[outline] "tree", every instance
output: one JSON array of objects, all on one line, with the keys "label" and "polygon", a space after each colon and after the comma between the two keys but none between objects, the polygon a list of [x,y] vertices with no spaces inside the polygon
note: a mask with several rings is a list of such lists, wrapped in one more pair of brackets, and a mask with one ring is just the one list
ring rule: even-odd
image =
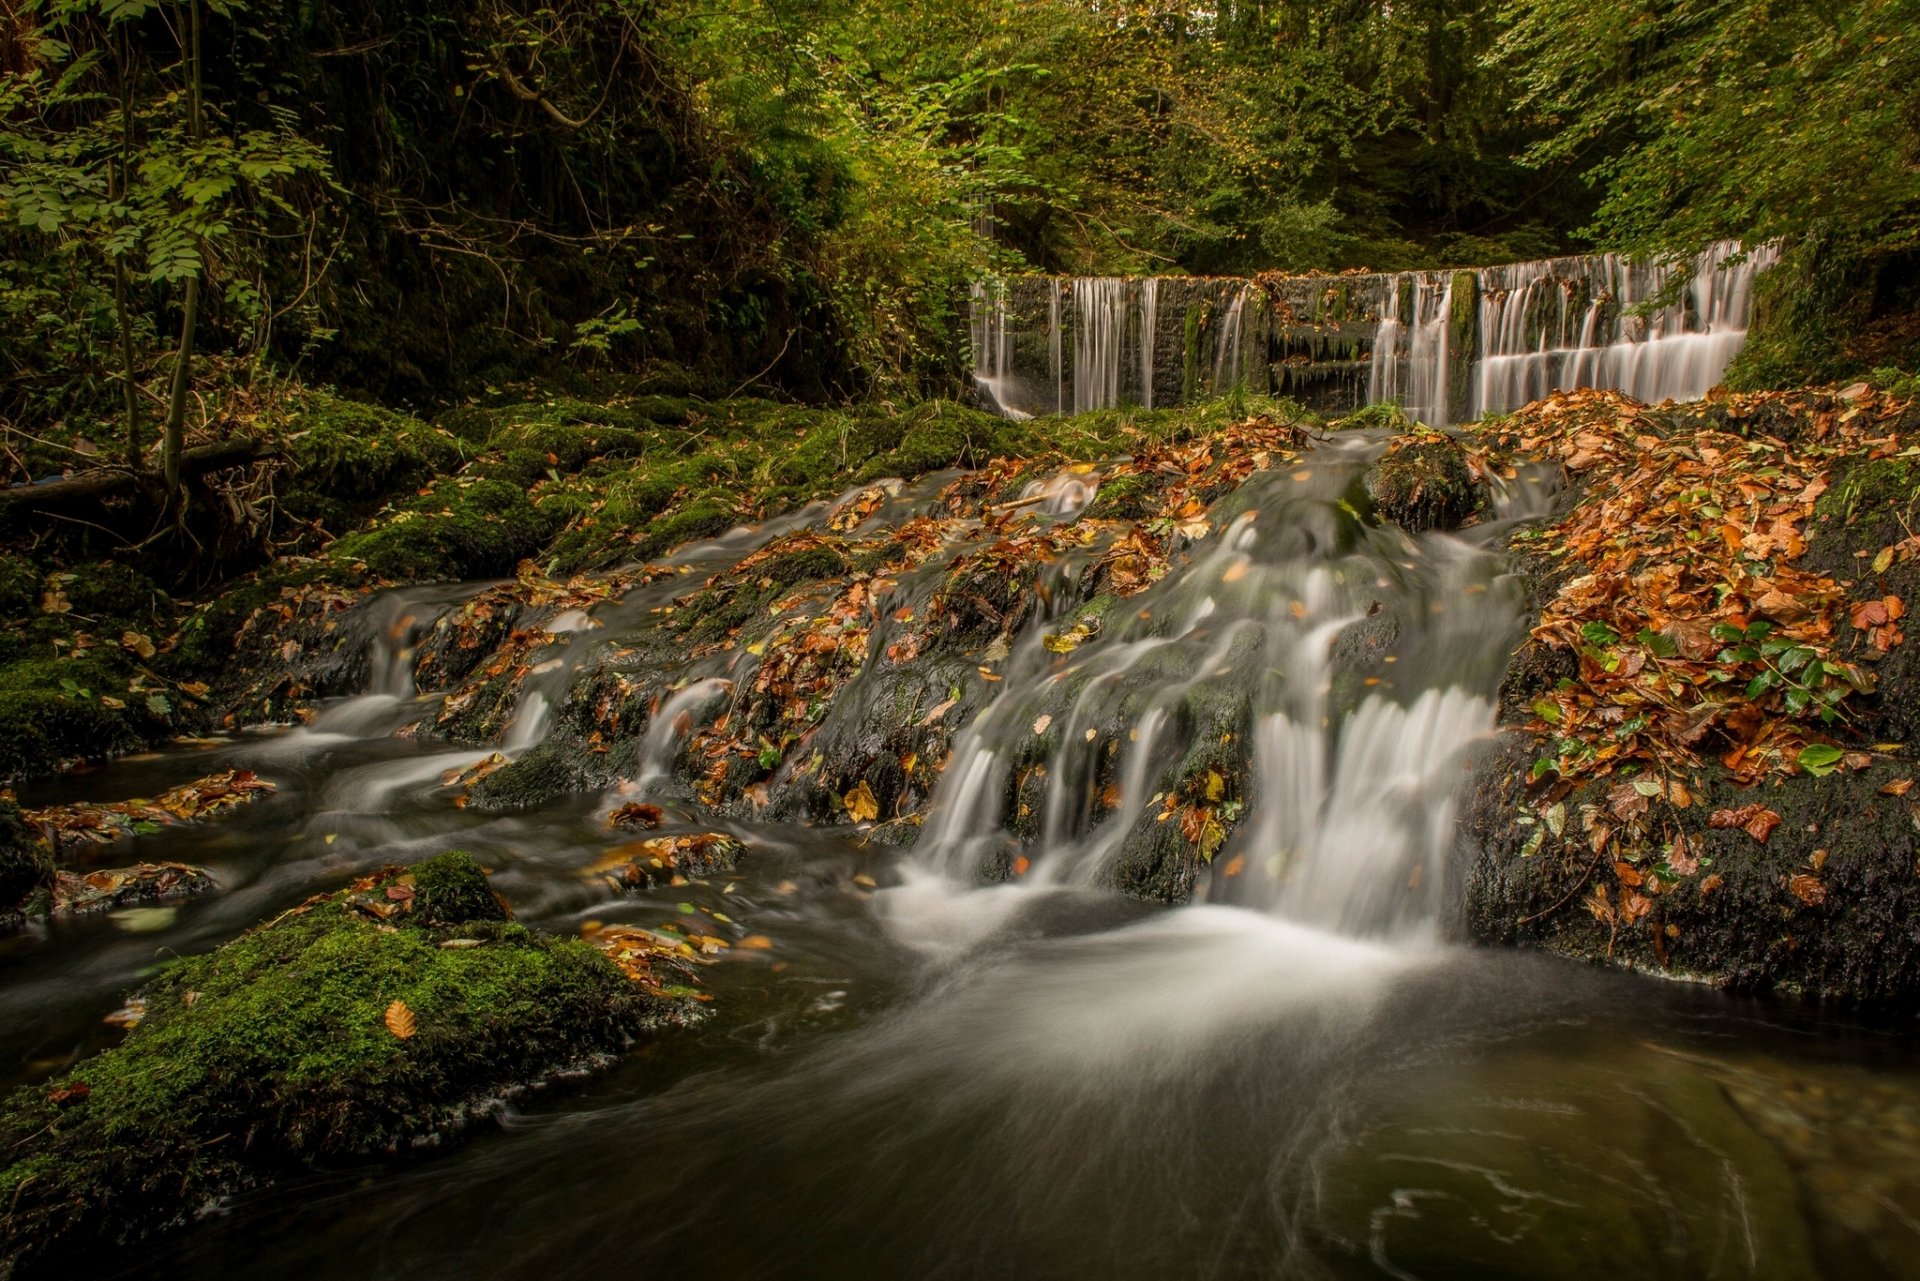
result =
[{"label": "tree", "polygon": [[0,156],[8,165],[0,193],[0,216],[55,244],[60,257],[81,265],[81,274],[110,279],[128,466],[142,467],[145,454],[139,403],[143,347],[156,345],[160,318],[171,302],[178,317],[164,403],[161,470],[167,504],[177,506],[186,412],[206,289],[217,288],[225,308],[241,323],[258,327],[270,317],[261,283],[276,221],[309,222],[330,172],[324,150],[299,133],[290,114],[266,108],[266,123],[243,127],[206,100],[205,26],[210,16],[232,27],[245,21],[246,9],[232,0],[44,0],[30,9],[41,21],[30,37],[29,67],[0,90]]}]

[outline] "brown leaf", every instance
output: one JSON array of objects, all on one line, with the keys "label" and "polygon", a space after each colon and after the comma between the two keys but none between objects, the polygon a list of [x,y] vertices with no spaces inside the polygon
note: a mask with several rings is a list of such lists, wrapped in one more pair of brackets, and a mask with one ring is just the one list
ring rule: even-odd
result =
[{"label": "brown leaf", "polygon": [[1640,793],[1631,783],[1624,782],[1614,786],[1608,793],[1608,806],[1611,812],[1624,823],[1646,813],[1649,805],[1648,797]]},{"label": "brown leaf", "polygon": [[1891,781],[1883,785],[1879,790],[1881,794],[1893,796],[1903,796],[1912,788],[1914,781],[1911,777]]},{"label": "brown leaf", "polygon": [[849,816],[855,823],[872,821],[878,817],[879,809],[877,801],[865,779],[861,779],[843,798]]},{"label": "brown leaf", "polygon": [[1827,889],[1817,877],[1807,873],[1800,873],[1789,878],[1788,889],[1806,906],[1819,906],[1825,902],[1827,895]]},{"label": "brown leaf", "polygon": [[46,1097],[46,1101],[57,1107],[67,1107],[85,1100],[90,1096],[90,1086],[82,1081],[75,1081],[66,1085],[57,1087],[49,1092]]},{"label": "brown leaf", "polygon": [[417,1030],[415,1015],[402,1000],[396,999],[387,1008],[382,1019],[386,1027],[395,1037],[403,1040],[413,1037]]},{"label": "brown leaf", "polygon": [[611,813],[609,821],[615,826],[635,826],[650,830],[659,826],[663,817],[663,812],[659,806],[648,803],[637,802],[623,805]]},{"label": "brown leaf", "polygon": [[1681,876],[1690,876],[1697,872],[1699,867],[1698,860],[1684,834],[1676,834],[1667,860],[1673,872]]},{"label": "brown leaf", "polygon": [[1709,827],[1716,829],[1741,829],[1756,841],[1764,844],[1781,820],[1778,814],[1756,803],[1735,808],[1715,810],[1709,818]]},{"label": "brown leaf", "polygon": [[1624,886],[1637,887],[1643,884],[1644,880],[1643,874],[1636,869],[1631,864],[1621,861],[1617,861],[1612,865],[1617,879]]}]

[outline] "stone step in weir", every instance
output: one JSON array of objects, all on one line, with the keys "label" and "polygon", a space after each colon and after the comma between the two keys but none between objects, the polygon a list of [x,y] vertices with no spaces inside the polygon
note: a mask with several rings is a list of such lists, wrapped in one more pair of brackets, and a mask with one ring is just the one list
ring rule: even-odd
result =
[{"label": "stone step in weir", "polygon": [[977,396],[1000,412],[1020,417],[1122,406],[1160,407],[1225,394],[1234,389],[1289,396],[1323,412],[1342,412],[1373,403],[1398,403],[1413,417],[1437,426],[1509,410],[1559,389],[1614,388],[1646,401],[1699,398],[1718,382],[1747,337],[1757,275],[1778,260],[1778,247],[1720,242],[1684,262],[1639,262],[1619,253],[1572,256],[1467,270],[1252,277],[1097,277],[1013,276],[975,282],[971,300],[973,379]]}]

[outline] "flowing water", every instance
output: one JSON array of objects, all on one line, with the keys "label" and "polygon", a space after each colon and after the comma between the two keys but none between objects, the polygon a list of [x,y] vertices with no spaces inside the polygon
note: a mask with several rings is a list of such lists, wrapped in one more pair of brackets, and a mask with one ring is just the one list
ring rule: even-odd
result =
[{"label": "flowing water", "polygon": [[[367,868],[457,846],[475,850],[524,920],[568,933],[591,921],[654,924],[691,918],[772,939],[770,950],[734,949],[704,971],[714,1017],[639,1048],[603,1078],[504,1110],[501,1130],[398,1169],[338,1169],[222,1207],[184,1235],[100,1267],[97,1274],[176,1278],[565,1278],[653,1272],[735,1278],[1899,1277],[1920,1275],[1920,1061],[1911,1032],[1448,941],[1450,809],[1472,752],[1494,726],[1493,692],[1524,607],[1494,548],[1501,521],[1536,511],[1549,495],[1526,475],[1497,495],[1501,518],[1468,535],[1405,536],[1359,524],[1344,498],[1379,441],[1351,435],[1220,500],[1217,533],[1137,598],[1132,620],[1088,639],[1062,662],[1043,642],[1064,616],[1049,605],[1008,646],[994,697],[959,735],[918,844],[908,851],[794,823],[729,823],[749,852],[727,879],[619,893],[589,871],[612,843],[606,811],[636,791],[660,798],[671,829],[703,826],[671,778],[677,744],[749,678],[694,661],[651,724],[628,786],[510,816],[454,807],[441,779],[494,751],[523,752],[545,734],[575,672],[651,627],[673,579],[549,619],[550,643],[499,745],[459,750],[394,735],[437,697],[413,690],[409,653],[432,620],[475,588],[398,591],[369,610],[369,691],[330,705],[310,724],[182,746],[43,787],[27,801],[144,794],[233,765],[258,769],[280,789],[229,819],[134,838],[131,855],[206,864],[224,892],[168,909],[64,920],[0,942],[0,1040],[11,1079],[37,1079],[119,1035],[100,1021],[161,957],[205,948]],[[1246,820],[1215,856],[1226,867],[1193,906],[1154,908],[1103,888],[1131,828],[1154,824],[1169,767],[1215,747],[1221,723],[1252,726]],[[821,507],[680,552],[688,576],[720,570],[773,536],[825,518]],[[1011,850],[1018,759],[1045,764],[1017,883],[982,883]],[[1097,480],[1073,474],[1034,487],[1036,522],[1076,520]],[[914,510],[928,489],[906,486],[876,521]]]},{"label": "flowing water", "polygon": [[[1727,241],[1680,262],[1637,261],[1616,253],[1557,258],[1476,269],[1264,279],[1161,277],[1024,277],[975,284],[972,300],[974,380],[991,408],[1022,417],[1072,404],[1076,412],[1129,404],[1146,407],[1245,389],[1306,395],[1320,410],[1341,411],[1372,403],[1398,403],[1418,420],[1441,426],[1515,408],[1559,389],[1614,388],[1651,403],[1700,398],[1718,382],[1746,340],[1758,276],[1778,259],[1773,244],[1746,249]],[[1072,369],[1064,364],[1063,333],[1071,335]],[[1027,336],[1044,331],[1047,355]]]}]

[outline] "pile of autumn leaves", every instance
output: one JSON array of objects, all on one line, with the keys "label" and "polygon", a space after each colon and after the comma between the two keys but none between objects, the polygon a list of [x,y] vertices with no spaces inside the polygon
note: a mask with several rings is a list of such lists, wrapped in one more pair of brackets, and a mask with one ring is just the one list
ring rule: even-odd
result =
[{"label": "pile of autumn leaves", "polygon": [[[1721,402],[1725,424],[1736,428],[1763,408],[1786,409],[1800,428],[1794,441],[1709,427],[1673,430],[1672,411],[1651,411],[1610,391],[1570,393],[1528,406],[1506,425],[1515,435],[1499,442],[1513,457],[1557,460],[1581,488],[1575,505],[1540,539],[1561,575],[1531,634],[1537,642],[1575,655],[1578,673],[1533,700],[1531,727],[1548,746],[1532,777],[1554,783],[1537,795],[1530,854],[1546,831],[1560,837],[1568,826],[1565,799],[1578,784],[1617,777],[1600,802],[1581,806],[1585,843],[1595,855],[1612,857],[1613,885],[1592,885],[1585,907],[1616,932],[1649,916],[1661,885],[1700,873],[1703,860],[1684,834],[1674,834],[1655,867],[1641,867],[1614,838],[1644,832],[1653,800],[1684,811],[1696,801],[1686,779],[1714,760],[1743,787],[1774,776],[1863,769],[1899,745],[1855,743],[1856,697],[1874,692],[1873,665],[1903,641],[1904,602],[1894,594],[1866,599],[1856,587],[1794,565],[1807,547],[1807,527],[1837,459],[1882,459],[1916,452],[1895,433],[1908,405],[1859,383],[1831,397],[1773,393]],[[1706,827],[1739,831],[1764,845],[1781,819],[1758,801],[1711,811]],[[1785,889],[1802,904],[1816,907],[1827,897],[1817,861],[1789,876]],[[1920,540],[1911,537],[1862,558],[1863,578],[1920,554]],[[1721,878],[1711,873],[1699,881],[1701,893],[1713,893]],[[1911,781],[1898,779],[1882,790],[1904,791]]]},{"label": "pile of autumn leaves", "polygon": [[[1793,565],[1806,548],[1805,526],[1828,485],[1828,468],[1836,457],[1891,457],[1904,448],[1891,431],[1907,406],[1860,384],[1808,417],[1808,438],[1794,442],[1711,429],[1666,433],[1647,410],[1614,392],[1578,392],[1537,402],[1511,423],[1515,456],[1558,460],[1583,488],[1578,501],[1542,540],[1565,574],[1533,630],[1535,639],[1577,655],[1579,676],[1534,700],[1535,727],[1552,737],[1554,754],[1535,766],[1566,779],[1600,777],[1630,763],[1665,778],[1699,768],[1708,752],[1745,784],[1775,772],[1824,774],[1849,762],[1833,739],[1850,721],[1849,698],[1874,691],[1871,665],[1902,640],[1903,601],[1893,596],[1850,606],[1844,584]],[[1920,553],[1920,541],[1881,550],[1873,569]],[[1757,395],[1730,404],[1731,422],[1766,398]]]}]

